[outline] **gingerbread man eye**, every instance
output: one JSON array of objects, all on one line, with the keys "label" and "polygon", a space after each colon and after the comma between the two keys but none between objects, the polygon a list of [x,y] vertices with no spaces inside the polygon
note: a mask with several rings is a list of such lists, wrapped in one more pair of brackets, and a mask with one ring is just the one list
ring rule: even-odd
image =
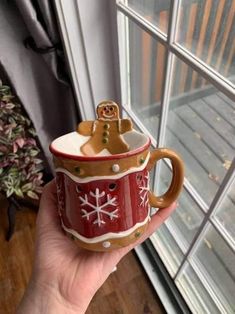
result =
[{"label": "gingerbread man eye", "polygon": [[113,111],[115,109],[112,107],[110,107],[110,111]]}]

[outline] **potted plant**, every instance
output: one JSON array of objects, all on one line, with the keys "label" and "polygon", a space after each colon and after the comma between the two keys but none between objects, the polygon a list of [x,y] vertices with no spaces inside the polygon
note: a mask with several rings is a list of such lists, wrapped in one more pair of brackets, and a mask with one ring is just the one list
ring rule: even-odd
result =
[{"label": "potted plant", "polygon": [[0,79],[0,193],[4,195],[8,200],[8,212],[9,228],[7,238],[9,241],[14,229],[14,215],[16,208],[20,208],[20,200],[24,200],[25,198],[38,199],[42,189],[43,177],[42,168],[43,170],[42,160],[38,156],[40,150],[37,145],[36,139],[36,134],[31,122],[26,116],[20,104],[15,99],[11,92],[10,87],[2,84]]}]

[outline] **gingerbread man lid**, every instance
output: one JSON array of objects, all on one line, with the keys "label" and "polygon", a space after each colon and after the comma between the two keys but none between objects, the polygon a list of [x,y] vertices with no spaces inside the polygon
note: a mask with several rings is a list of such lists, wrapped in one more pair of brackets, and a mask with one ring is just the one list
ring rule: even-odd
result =
[{"label": "gingerbread man lid", "polygon": [[60,137],[53,141],[50,148],[53,153],[58,152],[75,156],[94,157],[116,155],[131,152],[150,143],[149,138],[145,135],[133,129],[133,125],[131,120],[127,118],[124,119],[120,118],[119,111],[119,106],[113,101],[107,100],[100,103],[97,107],[96,111],[97,115],[97,119],[92,121],[82,121],[78,126],[76,132],[73,132]]}]

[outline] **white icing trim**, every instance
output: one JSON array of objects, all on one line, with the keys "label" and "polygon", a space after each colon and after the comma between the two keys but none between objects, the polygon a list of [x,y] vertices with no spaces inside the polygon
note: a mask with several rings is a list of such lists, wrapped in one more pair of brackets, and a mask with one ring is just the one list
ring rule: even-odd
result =
[{"label": "white icing trim", "polygon": [[80,178],[74,175],[67,170],[63,168],[59,167],[54,170],[57,172],[61,172],[65,174],[69,177],[74,181],[78,183],[86,183],[92,181],[101,180],[118,179],[131,173],[144,170],[147,165],[150,155],[150,153],[147,154],[149,155],[147,155],[144,163],[139,167],[133,167],[126,171],[122,173],[117,174],[108,176],[91,176],[84,178]]},{"label": "white icing trim", "polygon": [[96,120],[95,120],[92,125],[92,130],[91,134],[93,135],[95,133],[96,127]]},{"label": "white icing trim", "polygon": [[144,225],[149,221],[151,220],[150,215],[150,211],[148,211],[148,214],[144,221],[136,224],[131,228],[125,231],[116,233],[110,232],[103,235],[92,238],[87,238],[81,235],[76,231],[72,229],[65,227],[62,220],[61,221],[62,228],[67,232],[71,234],[80,240],[86,243],[90,243],[93,244],[99,242],[105,241],[108,239],[113,239],[120,238],[128,236],[138,228]]},{"label": "white icing trim", "polygon": [[118,105],[114,102],[111,100],[109,101],[105,101],[105,103],[101,103],[98,105],[98,109],[99,108],[107,106],[116,106],[114,107],[118,108]]},{"label": "white icing trim", "polygon": [[121,119],[118,119],[118,133],[121,133],[122,129],[121,131]]}]

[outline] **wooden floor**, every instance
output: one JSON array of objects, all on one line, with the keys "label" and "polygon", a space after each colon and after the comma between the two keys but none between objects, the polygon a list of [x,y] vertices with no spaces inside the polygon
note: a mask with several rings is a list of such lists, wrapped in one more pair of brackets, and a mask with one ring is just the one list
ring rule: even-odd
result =
[{"label": "wooden floor", "polygon": [[[16,231],[9,243],[5,241],[5,235],[7,223],[6,216],[6,203],[0,202],[0,296],[0,314],[13,314],[23,294],[30,276],[32,264],[34,243],[35,225],[36,214],[33,210],[25,209],[17,212],[16,227]],[[91,314],[148,314],[152,313],[157,314],[165,313],[142,268],[133,252],[131,252],[119,263],[117,271],[110,275],[105,283],[97,293],[90,305],[86,313]]]}]

